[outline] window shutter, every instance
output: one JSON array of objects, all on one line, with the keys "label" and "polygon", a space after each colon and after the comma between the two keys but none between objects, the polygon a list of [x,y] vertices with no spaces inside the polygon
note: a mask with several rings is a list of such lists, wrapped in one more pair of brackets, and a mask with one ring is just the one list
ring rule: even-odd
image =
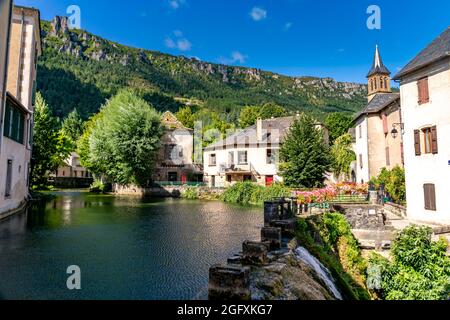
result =
[{"label": "window shutter", "polygon": [[418,83],[418,88],[419,104],[423,104],[429,102],[429,95],[428,78],[425,78],[418,80],[417,85]]},{"label": "window shutter", "polygon": [[382,113],[382,117],[383,125],[384,134],[388,134],[389,133],[388,124],[387,117],[385,113]]},{"label": "window shutter", "polygon": [[424,193],[425,209],[427,210],[436,211],[436,202],[435,185],[433,184],[424,184]]},{"label": "window shutter", "polygon": [[415,150],[415,154],[416,156],[420,156],[421,154],[420,137],[420,131],[418,130],[414,130],[414,138]]},{"label": "window shutter", "polygon": [[361,153],[359,156],[360,167],[362,170],[363,166],[363,157]]},{"label": "window shutter", "polygon": [[404,161],[404,146],[402,141],[400,145],[401,149],[401,160],[402,164],[406,163]]},{"label": "window shutter", "polygon": [[386,166],[390,166],[390,151],[389,147],[386,147],[385,151],[386,153]]},{"label": "window shutter", "polygon": [[432,144],[432,153],[434,154],[438,154],[438,143],[437,132],[437,128],[438,127],[434,126],[431,128]]}]

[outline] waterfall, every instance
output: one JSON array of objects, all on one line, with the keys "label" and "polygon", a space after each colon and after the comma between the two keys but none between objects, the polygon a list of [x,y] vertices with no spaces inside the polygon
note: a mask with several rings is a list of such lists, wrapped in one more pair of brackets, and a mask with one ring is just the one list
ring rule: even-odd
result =
[{"label": "waterfall", "polygon": [[308,250],[302,247],[298,247],[295,251],[295,254],[298,259],[304,262],[310,266],[323,281],[327,286],[331,292],[332,292],[336,299],[343,300],[342,296],[337,288],[331,275],[329,271],[320,261],[310,254]]}]

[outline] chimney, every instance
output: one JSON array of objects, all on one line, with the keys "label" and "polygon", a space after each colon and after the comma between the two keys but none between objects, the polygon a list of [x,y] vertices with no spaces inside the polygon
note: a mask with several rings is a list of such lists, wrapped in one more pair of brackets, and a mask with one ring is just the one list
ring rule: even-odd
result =
[{"label": "chimney", "polygon": [[256,124],[256,129],[257,141],[260,142],[263,140],[263,126],[262,119],[260,118],[258,118]]}]

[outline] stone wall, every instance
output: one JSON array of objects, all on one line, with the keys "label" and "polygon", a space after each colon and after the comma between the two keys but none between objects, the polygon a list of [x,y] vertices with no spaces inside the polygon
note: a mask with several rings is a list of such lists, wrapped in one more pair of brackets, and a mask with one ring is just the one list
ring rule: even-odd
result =
[{"label": "stone wall", "polygon": [[349,223],[353,229],[378,230],[385,230],[385,222],[384,207],[376,205],[372,205],[348,204],[340,204],[338,205],[333,205],[331,210],[343,213]]},{"label": "stone wall", "polygon": [[406,218],[407,216],[407,208],[403,206],[393,203],[385,203],[384,208],[385,213],[389,213],[397,216],[402,218]]},{"label": "stone wall", "polygon": [[[193,187],[185,186],[158,186],[147,188],[143,188],[135,186],[129,186],[113,185],[113,193],[120,195],[127,195],[143,197],[152,196],[150,197],[173,198],[180,198],[183,192],[187,189]],[[224,191],[224,189],[219,189],[204,187],[196,187],[199,199],[203,199],[218,198]]]},{"label": "stone wall", "polygon": [[57,177],[49,179],[49,183],[53,186],[57,188],[89,188],[90,186],[93,182],[93,178],[80,178],[60,177]]}]

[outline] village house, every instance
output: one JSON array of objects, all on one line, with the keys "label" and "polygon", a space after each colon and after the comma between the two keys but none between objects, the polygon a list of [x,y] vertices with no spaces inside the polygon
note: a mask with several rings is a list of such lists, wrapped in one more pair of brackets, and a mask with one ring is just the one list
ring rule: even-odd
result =
[{"label": "village house", "polygon": [[[256,124],[243,130],[239,131],[223,140],[215,143],[204,149],[204,178],[206,183],[211,187],[220,188],[229,186],[237,182],[251,181],[261,185],[269,186],[275,182],[282,182],[278,167],[279,163],[278,155],[281,144],[294,121],[296,117],[283,117],[264,120],[258,119]],[[317,124],[317,129],[322,129],[325,137],[326,143],[328,143],[328,130],[321,124]]]},{"label": "village house", "polygon": [[64,162],[55,172],[49,175],[49,182],[52,186],[62,188],[86,188],[90,186],[93,182],[93,176],[86,168],[82,166],[80,160],[80,156],[76,152],[72,152],[68,158]]},{"label": "village house", "polygon": [[406,179],[406,196],[408,205],[407,214],[409,219],[427,222],[450,224],[450,145],[449,141],[450,133],[450,26],[436,39],[404,67],[393,79],[400,82],[400,89],[402,104],[402,117],[404,124],[405,163]]},{"label": "village house", "polygon": [[352,165],[351,174],[353,182],[364,183],[369,182],[372,177],[378,176],[382,168],[391,169],[396,166],[403,166],[403,143],[401,134],[391,134],[394,129],[401,132],[400,94],[396,93],[392,93],[391,86],[390,72],[383,63],[379,50],[377,45],[375,53],[373,64],[367,76],[368,82],[368,103],[363,110],[356,115],[353,120],[353,126],[351,133],[354,139],[353,149],[356,155],[357,159]]},{"label": "village house", "polygon": [[171,112],[167,111],[162,115],[161,122],[165,129],[164,135],[161,140],[162,145],[156,159],[156,166],[154,174],[152,178],[153,182],[160,185],[173,184],[186,184],[191,182],[195,183],[202,182],[203,178],[203,172],[201,166],[194,164],[194,131],[185,127]]},{"label": "village house", "polygon": [[40,23],[40,13],[37,9],[14,6],[12,12],[7,70],[6,101],[3,113],[3,125],[0,158],[0,213],[11,212],[25,203],[29,193],[29,177],[31,166],[32,129],[32,120],[36,81],[37,58],[41,54]]}]

